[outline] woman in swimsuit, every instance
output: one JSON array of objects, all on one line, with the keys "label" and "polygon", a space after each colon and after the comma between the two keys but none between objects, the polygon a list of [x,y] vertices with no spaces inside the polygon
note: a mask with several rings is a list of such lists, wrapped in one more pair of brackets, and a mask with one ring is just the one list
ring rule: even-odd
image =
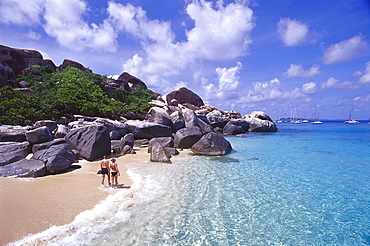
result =
[{"label": "woman in swimsuit", "polygon": [[113,158],[111,161],[110,167],[111,171],[111,181],[112,185],[118,185],[118,176],[120,176],[120,173],[118,168],[118,164],[116,163],[116,159]]},{"label": "woman in swimsuit", "polygon": [[101,168],[102,180],[101,184],[104,185],[105,177],[106,174],[108,177],[108,184],[111,185],[110,180],[110,172],[109,174],[110,169],[109,165],[109,161],[105,155],[104,158],[101,162],[100,164]]}]

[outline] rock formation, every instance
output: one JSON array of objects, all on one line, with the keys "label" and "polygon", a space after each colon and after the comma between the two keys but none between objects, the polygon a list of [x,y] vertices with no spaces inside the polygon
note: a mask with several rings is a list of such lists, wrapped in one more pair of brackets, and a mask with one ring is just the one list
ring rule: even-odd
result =
[{"label": "rock formation", "polygon": [[[205,105],[202,99],[192,91],[183,87],[164,96],[159,96],[151,102],[153,106],[148,112],[144,120],[115,120],[88,116],[76,115],[70,118],[62,118],[55,120],[44,120],[36,122],[31,126],[24,127],[18,126],[0,126],[0,176],[36,177],[50,174],[54,174],[66,171],[78,157],[91,161],[99,159],[106,155],[117,155],[135,153],[135,146],[142,145],[147,145],[151,161],[156,162],[170,163],[171,156],[178,154],[177,149],[187,148],[196,154],[202,155],[217,156],[228,154],[232,149],[231,143],[223,136],[230,135],[247,136],[245,132],[274,132],[278,131],[277,127],[266,113],[257,110],[242,117],[237,111],[222,111],[210,105]],[[60,71],[71,65],[85,71],[85,66],[77,62],[65,59],[58,68],[51,60],[45,60],[38,51],[16,49],[0,45],[0,87],[9,85],[19,90],[29,90],[27,81],[22,81],[16,84],[15,77],[17,73],[25,74],[34,72],[30,65],[48,66],[56,71]],[[106,89],[107,93],[117,88],[122,89],[128,94],[135,90],[142,88],[147,88],[144,82],[124,71],[117,80],[107,80]],[[32,158],[26,157],[32,154]]]}]

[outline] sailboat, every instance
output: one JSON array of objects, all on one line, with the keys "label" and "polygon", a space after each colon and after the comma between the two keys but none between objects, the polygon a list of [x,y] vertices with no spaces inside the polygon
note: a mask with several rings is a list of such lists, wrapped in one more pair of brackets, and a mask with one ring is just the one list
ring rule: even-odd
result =
[{"label": "sailboat", "polygon": [[317,105],[315,105],[314,115],[314,119],[316,119],[310,123],[313,124],[322,124],[323,122],[319,120],[318,119],[318,115],[316,115],[316,109]]},{"label": "sailboat", "polygon": [[295,107],[294,112],[293,119],[289,122],[296,124],[300,124],[303,122],[297,118],[296,115],[296,109]]},{"label": "sailboat", "polygon": [[349,119],[348,121],[344,121],[345,124],[359,124],[360,122],[353,119],[352,120],[353,108],[353,104],[351,103],[349,115]]}]

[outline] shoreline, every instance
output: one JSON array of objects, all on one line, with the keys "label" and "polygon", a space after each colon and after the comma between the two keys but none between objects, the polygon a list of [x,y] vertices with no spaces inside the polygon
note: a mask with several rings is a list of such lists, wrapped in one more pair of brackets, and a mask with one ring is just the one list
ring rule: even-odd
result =
[{"label": "shoreline", "polygon": [[[92,209],[109,195],[115,192],[115,189],[105,189],[101,187],[101,175],[96,173],[100,168],[100,161],[91,162],[81,159],[78,163],[74,163],[69,171],[61,174],[47,176],[36,178],[10,178],[0,177],[0,206],[2,209],[0,212],[0,231],[2,231],[0,238],[0,245],[5,245],[12,242],[17,241],[31,234],[36,234],[46,230],[54,225],[63,225],[71,223],[77,215],[86,210]],[[116,158],[119,168],[121,174],[118,179],[119,183],[119,188],[130,188],[133,182],[127,173],[126,163],[133,162],[138,164],[148,161],[149,157],[146,148],[141,149],[135,148],[136,154],[130,154]]]}]

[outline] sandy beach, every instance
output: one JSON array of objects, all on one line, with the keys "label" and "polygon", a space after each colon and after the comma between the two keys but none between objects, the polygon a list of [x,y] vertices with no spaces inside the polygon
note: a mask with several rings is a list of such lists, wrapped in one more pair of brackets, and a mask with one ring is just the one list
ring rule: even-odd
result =
[{"label": "sandy beach", "polygon": [[[37,178],[6,178],[0,177],[0,229],[1,233],[0,238],[0,245],[5,245],[8,243],[21,239],[30,234],[34,234],[45,230],[54,225],[63,225],[72,222],[79,213],[92,208],[111,193],[112,189],[105,189],[101,188],[101,175],[96,173],[100,168],[100,161],[90,162],[82,160],[78,163],[74,163],[70,171],[61,174],[48,176]],[[116,158],[121,174],[119,178],[119,188],[128,188],[132,185],[132,181],[126,172],[127,170],[125,163],[142,163],[149,160],[149,156],[146,149],[134,149],[138,154],[131,154]]]}]

